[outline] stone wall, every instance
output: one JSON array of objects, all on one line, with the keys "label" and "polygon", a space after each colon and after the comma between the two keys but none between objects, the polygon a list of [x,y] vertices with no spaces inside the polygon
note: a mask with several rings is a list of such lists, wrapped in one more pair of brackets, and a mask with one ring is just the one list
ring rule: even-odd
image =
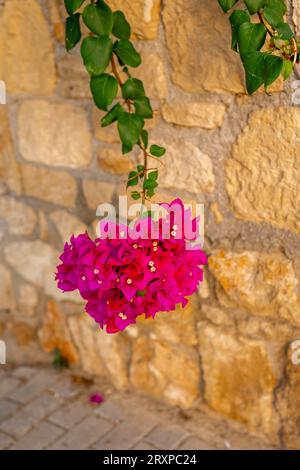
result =
[{"label": "stone wall", "polygon": [[[295,77],[285,84],[279,83],[270,97],[261,92],[252,97],[245,96],[242,69],[238,57],[231,51],[229,26],[216,1],[196,0],[109,0],[111,7],[124,9],[133,26],[133,36],[143,57],[143,66],[135,73],[143,79],[156,111],[151,135],[168,146],[168,165],[161,178],[160,199],[177,195],[206,203],[206,250],[210,256],[205,282],[188,307],[173,314],[160,314],[155,321],[140,321],[122,334],[111,336],[102,333],[83,311],[82,303],[77,296],[58,293],[53,278],[53,272],[65,238],[94,227],[96,206],[101,202],[115,201],[124,184],[126,174],[135,159],[121,156],[116,130],[99,128],[99,114],[91,102],[87,78],[77,49],[69,55],[64,51],[63,0],[0,0],[0,78],[7,84],[8,106],[0,106],[0,255],[0,337],[6,340],[9,362],[51,362],[53,349],[58,348],[68,360],[88,373],[107,377],[118,388],[135,389],[181,407],[204,407],[247,425],[250,431],[266,435],[273,443],[300,448],[300,368],[291,363],[291,341],[300,338],[300,308],[299,285],[300,259],[300,109],[295,102]],[[300,28],[300,3],[296,0],[288,13],[296,28]]]}]

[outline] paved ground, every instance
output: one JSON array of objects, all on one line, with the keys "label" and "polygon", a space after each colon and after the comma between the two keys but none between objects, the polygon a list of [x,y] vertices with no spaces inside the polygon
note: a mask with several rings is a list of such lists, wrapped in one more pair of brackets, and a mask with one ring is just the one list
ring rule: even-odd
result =
[{"label": "paved ground", "polygon": [[[121,450],[128,449],[159,450],[188,449],[192,450],[211,449],[271,449],[268,445],[260,439],[248,436],[245,431],[236,425],[231,425],[217,418],[198,411],[183,412],[175,408],[171,408],[138,395],[122,394],[115,391],[106,383],[93,383],[76,373],[69,371],[59,372],[46,368],[20,367],[9,370],[0,365],[0,449],[62,449],[84,449]],[[105,402],[100,405],[90,405],[89,400],[90,394],[96,392],[105,395]]]}]

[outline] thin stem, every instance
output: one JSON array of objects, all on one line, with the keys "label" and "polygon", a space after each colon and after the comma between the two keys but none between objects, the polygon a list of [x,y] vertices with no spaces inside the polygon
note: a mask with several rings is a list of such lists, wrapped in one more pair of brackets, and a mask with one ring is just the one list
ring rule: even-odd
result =
[{"label": "thin stem", "polygon": [[[122,80],[118,71],[115,60],[114,55],[112,55],[111,60],[112,71],[119,84],[119,85],[122,89],[123,84]],[[130,100],[125,100],[125,102],[128,108],[128,111],[131,112],[131,105]]]},{"label": "thin stem", "polygon": [[265,27],[267,30],[268,34],[272,37],[274,37],[273,31],[272,31],[266,23],[264,18],[261,12],[259,10],[257,13],[260,21]]}]

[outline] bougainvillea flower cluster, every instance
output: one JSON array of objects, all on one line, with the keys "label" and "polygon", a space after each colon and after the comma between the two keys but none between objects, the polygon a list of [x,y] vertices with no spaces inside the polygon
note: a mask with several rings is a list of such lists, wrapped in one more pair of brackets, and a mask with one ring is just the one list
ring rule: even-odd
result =
[{"label": "bougainvillea flower cluster", "polygon": [[[197,237],[197,219],[192,219],[190,210],[185,210],[182,201],[178,199],[169,204],[160,205],[166,210],[166,215],[154,222],[150,214],[140,219],[131,227],[106,221],[100,222],[100,237],[93,241],[87,233],[71,238],[70,243],[65,244],[64,251],[60,257],[61,263],[57,268],[56,278],[58,282],[58,287],[63,291],[73,291],[77,289],[86,301],[86,311],[102,328],[106,328],[107,333],[116,333],[135,323],[138,316],[143,315],[147,318],[154,318],[157,313],[173,311],[177,304],[186,305],[190,296],[196,291],[199,284],[203,279],[202,267],[206,262],[206,256],[199,247],[192,247],[192,243]],[[195,234],[187,240],[187,226]]]}]

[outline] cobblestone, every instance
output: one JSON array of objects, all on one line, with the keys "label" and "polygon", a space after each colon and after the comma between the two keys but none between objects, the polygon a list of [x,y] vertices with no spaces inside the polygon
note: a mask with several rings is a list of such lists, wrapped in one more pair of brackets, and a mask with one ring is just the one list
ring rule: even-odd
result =
[{"label": "cobblestone", "polygon": [[[69,449],[134,450],[166,450],[247,449],[273,449],[264,440],[247,434],[244,427],[232,429],[225,421],[198,410],[180,411],[136,394],[115,392],[106,382],[94,383],[84,378],[79,380],[68,371],[59,373],[47,368],[33,368],[25,366],[12,369],[0,369],[0,449],[65,450]],[[89,403],[89,395],[96,392],[102,393],[106,399],[102,405],[94,406]]]}]

